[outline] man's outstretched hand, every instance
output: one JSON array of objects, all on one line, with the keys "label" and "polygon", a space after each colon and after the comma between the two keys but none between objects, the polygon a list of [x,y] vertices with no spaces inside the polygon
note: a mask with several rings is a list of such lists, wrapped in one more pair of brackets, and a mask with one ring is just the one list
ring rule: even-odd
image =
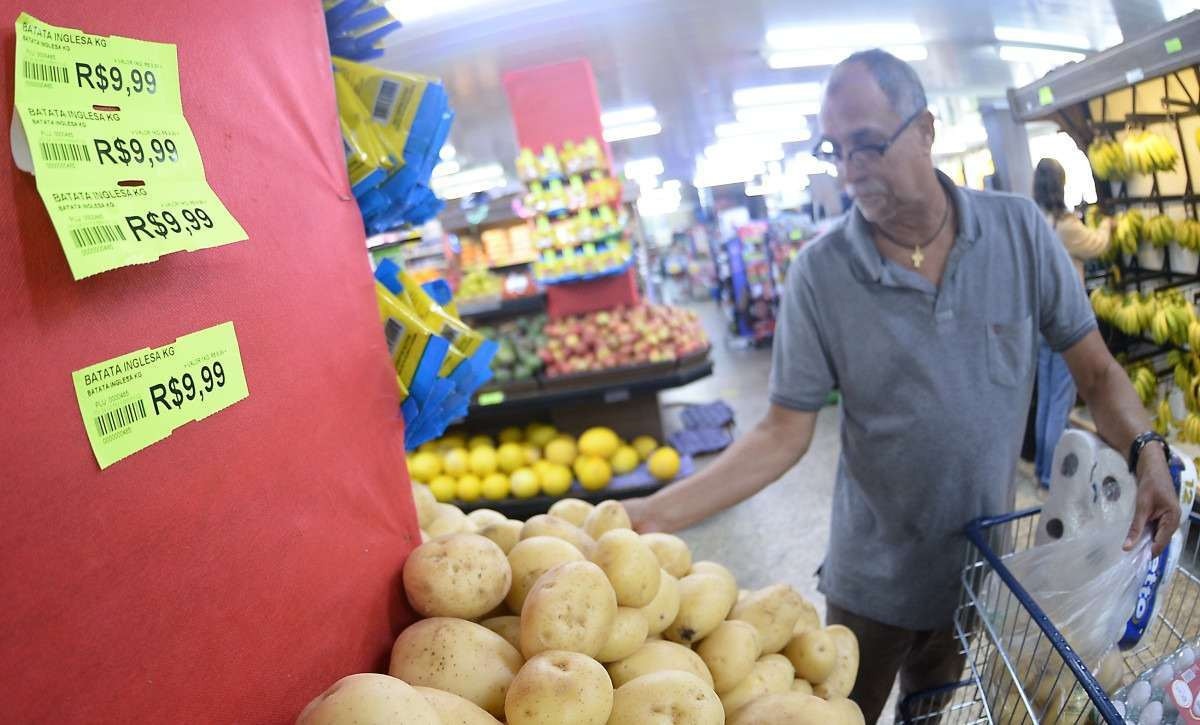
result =
[{"label": "man's outstretched hand", "polygon": [[1138,485],[1135,514],[1124,545],[1126,551],[1131,550],[1146,530],[1153,536],[1152,552],[1154,556],[1160,555],[1181,523],[1181,513],[1179,500],[1163,455],[1155,448],[1144,451],[1138,462]]},{"label": "man's outstretched hand", "polygon": [[671,532],[666,524],[656,512],[656,503],[651,496],[638,498],[626,499],[621,501],[629,515],[634,530],[640,533]]}]

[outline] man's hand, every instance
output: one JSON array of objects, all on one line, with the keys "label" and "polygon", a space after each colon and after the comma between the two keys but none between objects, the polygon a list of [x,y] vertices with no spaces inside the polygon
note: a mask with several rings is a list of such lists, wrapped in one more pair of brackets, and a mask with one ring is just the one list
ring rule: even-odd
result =
[{"label": "man's hand", "polygon": [[658,532],[671,533],[673,530],[665,520],[659,508],[660,504],[651,496],[646,497],[627,499],[621,501],[630,517],[633,529],[641,534]]},{"label": "man's hand", "polygon": [[1153,445],[1143,450],[1139,458],[1137,475],[1138,485],[1135,514],[1124,547],[1125,551],[1130,551],[1148,528],[1153,538],[1152,555],[1160,555],[1181,523],[1181,514],[1179,500],[1163,455],[1158,445]]}]

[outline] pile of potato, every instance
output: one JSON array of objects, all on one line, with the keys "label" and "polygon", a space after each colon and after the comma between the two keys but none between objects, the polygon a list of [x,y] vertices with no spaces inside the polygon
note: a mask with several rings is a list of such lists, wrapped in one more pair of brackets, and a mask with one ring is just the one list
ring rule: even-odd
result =
[{"label": "pile of potato", "polygon": [[839,626],[822,627],[814,607],[786,584],[740,592],[732,574],[717,562],[694,562],[684,541],[669,534],[636,534],[621,503],[608,500],[596,506],[576,499],[560,500],[548,513],[520,523],[488,509],[465,515],[455,507],[436,503],[423,486],[414,490],[425,542],[409,555],[402,576],[409,603],[424,618],[402,631],[393,648],[389,674],[357,674],[341,679],[300,713],[297,725],[482,725],[503,722],[518,725],[863,725],[861,710],[847,698],[857,676],[858,645],[851,631]]}]

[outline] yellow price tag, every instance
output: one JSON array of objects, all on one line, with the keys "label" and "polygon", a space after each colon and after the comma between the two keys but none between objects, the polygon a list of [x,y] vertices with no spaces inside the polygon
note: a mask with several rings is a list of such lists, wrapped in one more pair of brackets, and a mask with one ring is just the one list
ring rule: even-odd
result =
[{"label": "yellow price tag", "polygon": [[246,233],[207,185],[198,145],[182,114],[175,45],[91,35],[72,29],[53,27],[22,13],[17,22],[15,106],[36,174],[37,186],[58,233],[74,277],[78,279],[123,266],[154,261],[163,254],[184,250],[192,251],[243,240]]},{"label": "yellow price tag", "polygon": [[247,397],[248,391],[238,344],[232,321],[178,338],[175,342],[156,348],[146,348],[83,368],[72,374],[77,398],[87,434],[98,463],[102,469],[169,436],[173,430],[189,422],[202,419]]}]

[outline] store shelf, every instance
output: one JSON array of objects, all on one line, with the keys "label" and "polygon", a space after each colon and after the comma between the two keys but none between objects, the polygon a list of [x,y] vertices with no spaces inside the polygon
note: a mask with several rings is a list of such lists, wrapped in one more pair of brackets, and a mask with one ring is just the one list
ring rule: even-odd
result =
[{"label": "store shelf", "polygon": [[513,209],[513,203],[517,195],[511,194],[489,200],[489,210],[487,216],[477,224],[473,224],[467,220],[466,213],[456,204],[450,205],[439,217],[444,230],[451,233],[456,233],[481,230],[503,226],[513,226],[523,224],[525,220],[518,216]]},{"label": "store shelf", "polygon": [[1200,11],[1194,11],[1142,37],[1114,47],[1083,60],[1052,71],[1041,79],[1022,88],[1009,91],[1009,104],[1016,118],[1021,121],[1043,120],[1068,111],[1074,106],[1106,93],[1152,78],[1200,63]]},{"label": "store shelf", "polygon": [[681,366],[673,362],[641,368],[606,371],[601,373],[544,380],[539,391],[513,392],[501,389],[480,394],[470,410],[469,416],[506,414],[511,412],[544,409],[564,405],[587,403],[621,403],[636,395],[679,387],[708,376],[712,373],[713,365],[707,356]]},{"label": "store shelf", "polygon": [[399,245],[411,242],[422,240],[420,229],[401,229],[371,236],[366,239],[366,245],[368,250],[375,250]]},{"label": "store shelf", "polygon": [[485,323],[495,320],[535,314],[545,310],[546,302],[546,296],[543,291],[536,294],[502,300],[496,305],[473,308],[460,304],[459,313],[464,318],[470,318],[472,323]]}]

